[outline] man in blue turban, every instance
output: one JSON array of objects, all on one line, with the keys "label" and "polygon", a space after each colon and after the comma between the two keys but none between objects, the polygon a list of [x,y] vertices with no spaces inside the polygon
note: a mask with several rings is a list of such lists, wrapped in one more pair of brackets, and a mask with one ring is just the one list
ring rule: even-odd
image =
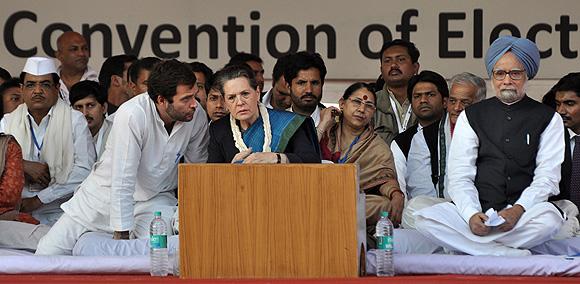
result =
[{"label": "man in blue turban", "polygon": [[426,236],[449,250],[463,252],[474,255],[506,255],[519,256],[531,254],[528,249],[549,240],[558,232],[564,220],[559,210],[551,203],[547,202],[548,198],[559,193],[560,169],[564,156],[563,122],[561,118],[550,108],[526,96],[525,87],[527,82],[538,73],[540,57],[537,46],[529,40],[505,35],[492,43],[485,57],[485,63],[495,93],[494,97],[469,107],[462,112],[457,121],[448,159],[448,193],[454,203],[442,203],[416,212],[416,228]]}]

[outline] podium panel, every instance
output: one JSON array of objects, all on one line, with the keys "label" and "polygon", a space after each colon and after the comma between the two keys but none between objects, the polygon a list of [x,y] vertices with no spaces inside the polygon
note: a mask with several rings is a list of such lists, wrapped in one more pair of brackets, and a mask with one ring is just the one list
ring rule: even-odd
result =
[{"label": "podium panel", "polygon": [[357,277],[359,273],[360,259],[366,245],[366,236],[364,210],[364,195],[359,193],[357,170],[356,165],[300,164],[278,165],[200,164],[185,164],[179,166],[180,269],[182,278],[210,279],[221,278],[332,278]]}]

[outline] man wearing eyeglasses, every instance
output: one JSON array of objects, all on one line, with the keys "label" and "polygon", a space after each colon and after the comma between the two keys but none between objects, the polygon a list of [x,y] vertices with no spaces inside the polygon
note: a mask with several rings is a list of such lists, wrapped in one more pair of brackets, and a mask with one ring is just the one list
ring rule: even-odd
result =
[{"label": "man wearing eyeglasses", "polygon": [[564,221],[563,216],[555,206],[547,201],[549,197],[559,193],[560,166],[564,159],[564,129],[561,117],[551,109],[528,97],[525,92],[526,83],[537,75],[540,57],[537,46],[529,40],[510,36],[503,36],[494,41],[486,54],[485,63],[496,96],[468,108],[459,116],[451,145],[448,164],[449,195],[454,203],[441,203],[417,212],[416,228],[427,237],[451,251],[459,251],[474,255],[495,255],[524,256],[532,254],[528,249],[549,240],[557,233]]},{"label": "man wearing eyeglasses", "polygon": [[22,193],[21,211],[31,213],[40,223],[51,225],[56,222],[62,213],[60,205],[71,197],[76,187],[87,177],[95,160],[96,155],[87,123],[82,114],[71,109],[69,105],[59,98],[59,76],[53,59],[38,57],[33,57],[28,59],[20,76],[22,83],[22,90],[24,103],[11,113],[5,116],[0,125],[0,131],[13,135],[21,146],[24,160],[25,186]]}]

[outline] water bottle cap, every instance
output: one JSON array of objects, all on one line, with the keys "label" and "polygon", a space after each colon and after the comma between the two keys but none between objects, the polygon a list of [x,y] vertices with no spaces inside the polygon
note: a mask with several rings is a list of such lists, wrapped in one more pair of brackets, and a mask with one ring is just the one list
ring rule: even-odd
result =
[{"label": "water bottle cap", "polygon": [[161,212],[159,211],[155,211],[154,214],[155,217],[160,217],[161,216]]},{"label": "water bottle cap", "polygon": [[381,217],[388,217],[389,213],[384,211],[381,212]]}]

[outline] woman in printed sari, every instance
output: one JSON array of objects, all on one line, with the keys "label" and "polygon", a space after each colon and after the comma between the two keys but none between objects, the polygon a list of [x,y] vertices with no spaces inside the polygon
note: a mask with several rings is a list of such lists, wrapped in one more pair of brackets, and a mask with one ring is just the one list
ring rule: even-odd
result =
[{"label": "woman in printed sari", "polygon": [[311,118],[298,115],[293,113],[268,109],[259,102],[260,91],[255,80],[253,71],[244,66],[229,66],[215,73],[214,83],[224,96],[226,106],[230,114],[210,124],[210,135],[208,163],[320,163],[320,151],[318,146],[316,132]]},{"label": "woman in printed sari", "polygon": [[374,226],[380,215],[380,211],[387,211],[391,220],[397,225],[400,223],[405,197],[398,184],[395,169],[394,159],[388,145],[374,132],[371,120],[376,109],[376,97],[369,84],[363,83],[355,83],[347,88],[339,102],[340,112],[338,123],[330,116],[321,118],[318,130],[321,134],[320,145],[323,159],[332,161],[336,163],[357,163],[359,167],[359,175],[360,189],[366,193],[366,210],[367,226],[369,230],[374,231]]},{"label": "woman in printed sari", "polygon": [[[23,161],[21,148],[16,140],[13,136],[0,133],[0,220],[5,221],[13,221],[24,222],[34,224],[40,223],[28,213],[20,212],[21,199],[21,195],[25,180],[23,168]],[[0,87],[0,94],[9,87],[18,86],[19,80],[15,80],[7,82]],[[0,121],[4,115],[3,109],[5,104],[0,96]]]},{"label": "woman in printed sari", "polygon": [[22,154],[21,149],[15,138],[0,132],[0,213],[0,220],[25,222],[34,224],[38,224],[37,220],[33,218],[30,214],[19,212],[21,199],[21,194],[24,184],[24,174],[22,162]]}]

